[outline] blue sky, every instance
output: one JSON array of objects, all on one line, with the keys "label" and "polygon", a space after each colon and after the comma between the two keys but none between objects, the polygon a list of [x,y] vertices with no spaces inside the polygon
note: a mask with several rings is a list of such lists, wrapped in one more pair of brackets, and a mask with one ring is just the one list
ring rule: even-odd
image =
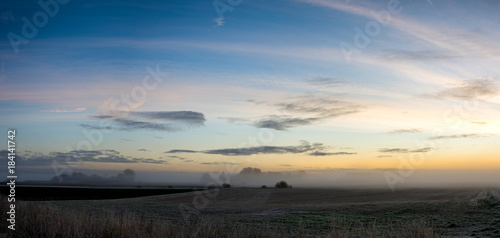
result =
[{"label": "blue sky", "polygon": [[[18,154],[27,168],[43,170],[49,175],[54,173],[51,165],[54,160],[72,170],[85,169],[97,170],[132,168],[137,170],[194,171],[223,170],[230,163],[243,167],[258,167],[265,171],[298,170],[318,170],[330,168],[397,168],[403,155],[412,154],[425,157],[425,161],[413,167],[420,169],[500,168],[497,145],[499,126],[498,62],[500,54],[498,26],[500,4],[495,1],[338,1],[330,0],[251,1],[215,2],[232,8],[219,15],[212,1],[72,1],[46,1],[54,13],[50,17],[36,1],[2,1],[0,15],[0,121],[1,127],[18,129]],[[43,20],[44,13],[48,20],[31,36],[23,35],[24,17],[31,23]],[[8,34],[26,38],[27,44],[19,43],[17,53]],[[67,158],[79,161],[78,165],[71,164]],[[98,152],[90,155],[77,149],[84,150]],[[191,150],[186,153],[168,151]]]}]

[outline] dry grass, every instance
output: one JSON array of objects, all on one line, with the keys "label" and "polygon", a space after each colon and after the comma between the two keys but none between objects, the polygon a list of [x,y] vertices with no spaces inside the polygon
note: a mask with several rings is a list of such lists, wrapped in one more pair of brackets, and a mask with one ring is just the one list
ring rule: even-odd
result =
[{"label": "dry grass", "polygon": [[[311,236],[311,232],[301,226],[291,229],[276,225],[264,224],[260,227],[250,227],[243,223],[230,224],[221,220],[203,220],[188,224],[184,223],[174,224],[170,222],[154,219],[147,219],[128,212],[98,212],[88,211],[84,212],[66,211],[50,205],[25,202],[16,202],[16,232],[8,231],[6,222],[3,218],[1,231],[9,237],[71,237],[75,238],[110,237],[138,238],[143,237],[166,237],[181,238],[198,237],[202,238],[223,237],[306,237]],[[331,224],[331,232],[322,237],[346,237],[415,237],[419,238],[436,237],[434,230],[426,222],[419,221],[388,229],[383,229],[374,222],[367,224],[350,224],[344,221],[337,221]],[[6,200],[2,198],[1,214],[5,214],[7,206]]]},{"label": "dry grass", "polygon": [[426,222],[421,220],[399,225],[399,227],[391,227],[388,229],[382,229],[378,226],[376,222],[372,222],[368,224],[360,223],[354,226],[350,225],[344,221],[334,222],[332,225],[331,231],[328,237],[335,238],[361,237],[368,238],[384,237],[389,238],[428,238],[439,237],[431,226]]}]

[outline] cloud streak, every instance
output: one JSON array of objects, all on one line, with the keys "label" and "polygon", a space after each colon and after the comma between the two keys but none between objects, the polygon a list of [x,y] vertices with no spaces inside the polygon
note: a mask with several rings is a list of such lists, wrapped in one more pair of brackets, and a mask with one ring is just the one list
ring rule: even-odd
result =
[{"label": "cloud streak", "polygon": [[421,130],[416,128],[412,128],[410,129],[401,129],[395,130],[388,132],[391,134],[398,134],[413,133],[417,133],[421,132]]},{"label": "cloud streak", "polygon": [[205,165],[237,165],[240,163],[226,162],[203,162],[198,164]]},{"label": "cloud streak", "polygon": [[352,83],[341,79],[329,77],[316,77],[318,78],[307,79],[306,82],[311,85],[313,85],[319,87],[334,87],[351,86],[354,84]]},{"label": "cloud streak", "polygon": [[309,125],[318,120],[320,119],[316,118],[295,118],[287,116],[269,116],[265,119],[263,119],[254,123],[254,126],[258,128],[264,128],[278,130],[286,130],[290,128],[307,125]]},{"label": "cloud streak", "polygon": [[77,112],[81,112],[86,110],[86,108],[84,107],[78,107],[80,108],[76,108],[68,110],[62,110],[57,108],[52,110],[42,110],[42,112],[49,112],[62,113]]},{"label": "cloud streak", "polygon": [[202,126],[206,120],[203,113],[196,112],[190,111],[142,111],[138,112],[130,112],[131,115],[136,115],[147,119],[180,122],[196,126]]},{"label": "cloud streak", "polygon": [[[416,22],[398,15],[398,17],[392,17],[390,23],[391,26],[407,34],[425,42],[433,47],[437,47],[447,52],[452,56],[463,56],[476,57],[479,55],[485,57],[498,57],[499,52],[495,46],[495,42],[492,42],[487,36],[475,34],[470,32],[456,33],[450,36],[449,30],[445,35],[442,30],[433,25],[428,25]],[[368,8],[338,1],[318,0],[296,0],[298,1],[345,12],[377,21],[377,16],[373,12],[373,8]],[[416,57],[420,57],[429,58],[426,54],[417,54]],[[463,29],[453,29],[457,32],[463,32]]]},{"label": "cloud streak", "polygon": [[316,156],[328,156],[345,155],[354,155],[358,153],[352,152],[324,152],[316,151],[311,153],[310,153],[307,155]]},{"label": "cloud streak", "polygon": [[224,26],[225,22],[223,18],[215,18],[214,17],[213,22],[216,23],[215,27],[220,27]]},{"label": "cloud streak", "polygon": [[165,153],[197,153],[197,151],[191,150],[175,149],[173,150],[172,150],[164,152]]},{"label": "cloud streak", "polygon": [[[39,153],[32,153],[20,154],[16,157],[20,163],[28,166],[49,166],[56,162],[62,164],[71,164],[83,162],[108,163],[148,163],[163,164],[168,163],[164,160],[159,160],[147,158],[139,158],[122,155],[117,150],[75,150],[68,152],[51,152],[47,154]],[[7,151],[0,151],[0,157],[7,157]]]},{"label": "cloud streak", "polygon": [[266,116],[262,119],[256,121],[252,125],[258,128],[264,128],[278,130],[286,130],[290,128],[309,125],[325,120],[341,116],[360,112],[363,106],[337,99],[332,96],[304,95],[296,96],[286,102],[281,102],[275,103],[254,101],[250,101],[257,105],[262,105],[262,104],[273,107],[277,110],[285,114],[286,115],[270,115]]},{"label": "cloud streak", "polygon": [[188,127],[195,127],[204,126],[205,118],[203,113],[190,111],[141,111],[137,112],[118,113],[115,115],[96,115],[92,117],[95,119],[104,120],[108,120],[114,125],[110,126],[99,126],[87,124],[81,124],[81,127],[92,130],[113,130],[115,129],[123,131],[148,130],[172,132],[180,131]]},{"label": "cloud streak", "polygon": [[378,150],[379,152],[384,153],[424,153],[428,152],[432,150],[433,149],[429,147],[425,147],[425,148],[416,149],[412,150],[404,148],[382,148]]},{"label": "cloud streak", "polygon": [[451,59],[459,57],[458,55],[454,55],[449,52],[445,51],[429,50],[423,50],[417,51],[389,49],[382,52],[381,59],[393,62],[410,61],[431,61]]},{"label": "cloud streak", "polygon": [[300,145],[294,146],[263,146],[240,148],[229,148],[209,150],[200,151],[186,150],[176,149],[167,151],[164,153],[196,153],[211,154],[229,156],[245,156],[261,154],[300,154],[307,153],[307,155],[316,156],[323,156],[346,155],[351,155],[357,153],[343,152],[328,152],[324,151],[329,148],[321,143],[315,143],[311,144],[306,141],[302,141]]},{"label": "cloud streak", "polygon": [[484,137],[483,135],[473,134],[455,134],[457,135],[453,135],[437,136],[429,137],[430,140],[434,140],[451,139],[470,138],[472,138]]},{"label": "cloud streak", "polygon": [[469,80],[463,81],[461,85],[451,88],[444,90],[433,95],[434,97],[441,98],[449,98],[463,100],[471,100],[476,99],[487,96],[492,96],[498,93],[498,83],[490,79],[475,79],[473,80]]}]

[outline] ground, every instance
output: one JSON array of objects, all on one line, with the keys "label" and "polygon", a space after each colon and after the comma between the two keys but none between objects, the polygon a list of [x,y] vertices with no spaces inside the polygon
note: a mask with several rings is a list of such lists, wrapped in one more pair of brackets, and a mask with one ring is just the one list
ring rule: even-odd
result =
[{"label": "ground", "polygon": [[500,237],[500,202],[498,188],[438,189],[401,189],[393,192],[387,189],[318,189],[308,188],[274,189],[230,188],[206,191],[123,199],[76,201],[42,201],[34,203],[50,204],[65,210],[71,210],[99,212],[127,212],[136,214],[144,219],[168,220],[175,224],[180,224],[197,220],[221,220],[228,226],[240,225],[258,228],[264,226],[281,226],[291,229],[302,227],[316,235],[323,235],[337,223],[345,226],[376,223],[380,227],[396,227],[416,221],[423,221],[434,229],[441,237]]}]

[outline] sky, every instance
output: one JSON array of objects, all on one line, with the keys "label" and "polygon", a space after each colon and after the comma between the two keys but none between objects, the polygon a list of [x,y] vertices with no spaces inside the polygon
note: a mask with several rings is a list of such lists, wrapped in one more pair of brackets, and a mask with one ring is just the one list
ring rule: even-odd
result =
[{"label": "sky", "polygon": [[329,171],[339,169],[379,169],[406,170],[475,170],[500,169],[498,140],[500,133],[499,61],[500,57],[500,1],[472,1],[390,0],[384,1],[330,0],[132,1],[79,1],[73,0],[11,1],[0,2],[0,125],[4,134],[0,138],[2,158],[6,157],[7,131],[15,128],[18,169],[25,178],[49,178],[64,172],[85,171],[120,171],[128,167],[142,173],[232,171],[255,166],[263,171]]}]

